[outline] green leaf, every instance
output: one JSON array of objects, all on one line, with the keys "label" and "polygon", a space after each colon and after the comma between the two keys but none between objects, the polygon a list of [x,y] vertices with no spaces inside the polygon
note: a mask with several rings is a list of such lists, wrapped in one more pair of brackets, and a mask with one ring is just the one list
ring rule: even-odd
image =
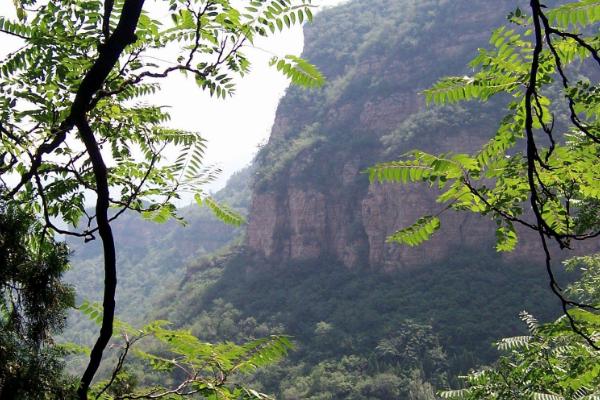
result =
[{"label": "green leaf", "polygon": [[228,224],[236,226],[240,226],[246,222],[243,216],[226,206],[218,203],[210,197],[206,197],[201,199],[199,195],[195,195],[196,201],[199,205],[203,204],[210,208],[214,215],[220,220]]},{"label": "green leaf", "polygon": [[288,55],[279,60],[277,57],[272,58],[270,64],[276,66],[277,70],[281,72],[286,76],[291,79],[292,83],[301,86],[311,88],[323,86],[325,79],[321,72],[315,66],[300,58],[292,55]]},{"label": "green leaf", "polygon": [[469,389],[460,389],[458,390],[446,390],[438,392],[438,394],[441,398],[446,399],[467,399],[471,392]]},{"label": "green leaf", "polygon": [[496,250],[500,252],[513,251],[518,241],[517,234],[512,225],[509,226],[499,227],[496,231],[496,236],[497,240],[496,245]]},{"label": "green leaf", "polygon": [[515,336],[517,337],[504,338],[500,340],[497,344],[497,348],[502,351],[513,350],[519,348],[527,348],[532,338],[531,336]]},{"label": "green leaf", "polygon": [[430,239],[433,234],[440,228],[440,221],[438,217],[432,216],[425,216],[420,218],[412,225],[396,232],[387,238],[388,243],[394,242],[395,243],[404,244],[413,247],[421,244]]}]

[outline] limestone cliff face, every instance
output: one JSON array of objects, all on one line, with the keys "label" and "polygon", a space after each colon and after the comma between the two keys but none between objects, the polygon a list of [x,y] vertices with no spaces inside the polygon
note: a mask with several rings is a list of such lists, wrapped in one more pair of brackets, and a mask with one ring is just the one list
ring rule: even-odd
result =
[{"label": "limestone cliff face", "polygon": [[378,0],[370,2],[357,1],[323,12],[306,30],[306,48],[304,56],[320,67],[329,81],[323,90],[308,92],[291,88],[280,104],[269,142],[257,156],[258,168],[247,232],[247,248],[272,263],[312,260],[323,258],[334,259],[351,268],[366,266],[385,269],[406,268],[441,259],[458,246],[493,246],[493,226],[487,221],[463,214],[449,213],[444,215],[442,229],[431,242],[414,249],[387,244],[385,238],[398,229],[412,223],[423,214],[440,211],[433,192],[428,187],[370,184],[363,170],[376,162],[395,159],[408,150],[416,148],[434,152],[447,150],[470,151],[481,145],[492,133],[499,116],[492,105],[471,105],[433,109],[426,108],[420,92],[440,77],[465,73],[465,65],[479,47],[486,46],[490,30],[500,24],[510,9],[510,1],[430,0],[417,2],[409,0]]}]

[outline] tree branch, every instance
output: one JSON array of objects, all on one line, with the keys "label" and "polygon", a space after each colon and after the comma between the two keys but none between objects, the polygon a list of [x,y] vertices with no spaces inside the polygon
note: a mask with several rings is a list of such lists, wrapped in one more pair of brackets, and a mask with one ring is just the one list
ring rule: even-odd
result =
[{"label": "tree branch", "polygon": [[538,233],[544,250],[546,271],[550,279],[550,287],[552,291],[561,301],[563,312],[568,319],[572,330],[586,341],[595,351],[600,349],[590,337],[578,327],[576,322],[568,311],[568,305],[583,305],[567,300],[564,296],[560,287],[557,282],[552,269],[550,252],[546,240],[546,236],[554,238],[562,248],[564,236],[559,234],[550,227],[544,219],[539,207],[540,201],[537,190],[536,180],[537,170],[536,165],[537,149],[533,129],[533,106],[532,101],[537,95],[537,75],[539,67],[540,55],[543,49],[542,20],[543,12],[539,0],[531,0],[530,4],[532,12],[535,36],[535,46],[533,52],[528,84],[525,95],[525,128],[527,147],[526,155],[527,161],[527,174],[530,193],[530,203],[539,227]]},{"label": "tree branch", "polygon": [[90,354],[90,360],[82,378],[77,392],[80,399],[86,400],[88,389],[102,359],[103,352],[111,338],[113,331],[113,325],[115,309],[115,297],[117,281],[116,264],[116,254],[114,240],[111,227],[108,219],[109,199],[108,173],[98,145],[91,129],[86,119],[81,117],[76,123],[79,133],[91,160],[96,181],[97,190],[96,217],[99,234],[102,240],[104,261],[104,281],[103,314],[100,334]]},{"label": "tree branch", "polygon": [[114,0],[105,0],[104,5],[104,11],[102,25],[102,32],[104,36],[105,41],[109,41],[108,40],[110,36],[110,18],[113,8],[114,4]]},{"label": "tree branch", "polygon": [[[77,393],[80,399],[86,400],[88,389],[102,359],[103,352],[112,336],[115,305],[115,296],[117,280],[116,269],[116,255],[113,235],[108,218],[109,194],[107,170],[97,142],[85,117],[86,112],[90,109],[92,97],[99,91],[110,72],[114,67],[125,48],[136,40],[135,31],[145,0],[125,0],[119,22],[114,32],[103,46],[98,58],[82,81],[72,106],[70,115],[61,125],[70,129],[76,124],[92,163],[97,190],[96,216],[99,234],[103,243],[105,279],[103,305],[103,319],[99,337],[91,352],[88,365],[81,379]],[[58,143],[55,148],[64,140],[65,137],[54,139]],[[68,129],[62,129],[63,137]],[[41,163],[41,155],[38,162]]]}]

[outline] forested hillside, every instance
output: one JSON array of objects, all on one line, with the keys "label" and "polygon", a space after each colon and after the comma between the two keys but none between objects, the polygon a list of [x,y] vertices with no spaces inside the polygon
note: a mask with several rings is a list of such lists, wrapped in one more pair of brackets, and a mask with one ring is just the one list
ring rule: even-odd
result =
[{"label": "forested hillside", "polygon": [[[168,0],[13,0],[0,7],[0,400],[177,399],[234,400],[441,400],[600,400],[600,65],[600,0],[322,0],[335,7],[319,7],[318,0]],[[264,95],[276,93],[274,80],[261,81],[262,68],[272,68],[291,84],[279,101],[268,141],[260,146],[251,165],[233,175],[219,193],[207,190],[219,172],[207,156],[212,144],[201,133],[216,121],[230,157],[241,149],[240,136],[226,136],[225,118],[239,125],[248,139],[261,111],[275,111]],[[300,43],[303,28],[305,47],[300,57],[290,44]],[[229,98],[245,90],[252,95],[239,102]],[[179,102],[170,104],[175,86]]]},{"label": "forested hillside", "polygon": [[473,244],[483,238],[493,239],[493,225],[483,220],[470,220],[463,215],[450,215],[446,230],[431,242],[410,250],[386,243],[386,237],[400,226],[410,225],[424,213],[437,213],[433,192],[423,188],[371,185],[363,171],[376,162],[394,159],[415,147],[434,152],[473,150],[484,142],[501,117],[504,98],[490,103],[427,108],[421,92],[445,74],[463,75],[469,72],[464,62],[480,47],[486,46],[490,29],[501,24],[514,3],[510,1],[430,1],[410,2],[375,1],[370,3],[354,2],[324,13],[307,30],[305,56],[323,70],[329,82],[323,90],[308,92],[292,88],[281,102],[269,142],[256,157],[258,169],[246,244],[256,255],[274,263],[332,257],[351,268],[396,269],[400,266],[409,268],[424,262],[445,259],[449,251],[457,246]]},{"label": "forested hillside", "polygon": [[[435,390],[450,385],[457,374],[492,360],[496,354],[491,341],[526,331],[517,316],[524,308],[543,320],[553,318],[559,310],[534,255],[524,250],[510,258],[495,253],[493,227],[486,221],[457,214],[448,218],[447,229],[429,244],[413,250],[386,243],[385,236],[435,207],[434,196],[425,188],[370,185],[363,170],[375,162],[394,159],[414,147],[434,151],[474,149],[484,141],[501,116],[502,98],[492,103],[427,108],[420,93],[442,75],[466,73],[465,60],[486,44],[490,29],[502,23],[513,1],[375,1],[356,1],[322,12],[306,30],[305,57],[322,69],[329,82],[320,90],[290,89],[281,102],[269,142],[257,155],[253,172],[236,177],[252,189],[252,203],[232,202],[233,207],[250,208],[244,241],[204,259],[198,259],[234,238],[236,232],[191,211],[191,225],[183,230],[172,223],[158,227],[126,221],[118,231],[122,234],[120,304],[124,317],[138,318],[127,311],[130,304],[145,304],[149,296],[159,298],[145,319],[168,319],[208,341],[239,341],[278,332],[291,335],[298,348],[284,364],[256,374],[255,385],[284,399],[433,399]],[[85,282],[81,270],[92,258],[75,248],[76,282]],[[232,184],[225,189],[228,198],[248,199]],[[133,239],[132,232],[147,233],[146,240]]]},{"label": "forested hillside", "polygon": [[[217,219],[208,208],[199,208],[194,204],[181,210],[181,214],[185,221],[185,225],[173,220],[160,224],[145,220],[136,213],[128,213],[118,220],[114,228],[118,244],[119,264],[119,283],[120,289],[117,294],[117,314],[123,319],[132,323],[140,324],[146,321],[146,314],[151,311],[158,296],[170,287],[178,284],[184,278],[187,266],[197,264],[201,258],[241,239],[243,233],[241,229],[225,224]],[[85,243],[83,239],[70,238],[68,243],[72,253],[71,262],[73,266],[66,276],[67,281],[74,286],[78,294],[78,303],[84,300],[101,302],[102,290],[102,254],[100,244],[96,241]],[[215,199],[231,207],[243,215],[247,215],[250,196],[249,185],[253,172],[252,166],[233,174],[226,187],[215,194]],[[73,312],[70,317],[67,338],[83,344],[88,343],[93,339],[96,328],[86,317]]]}]

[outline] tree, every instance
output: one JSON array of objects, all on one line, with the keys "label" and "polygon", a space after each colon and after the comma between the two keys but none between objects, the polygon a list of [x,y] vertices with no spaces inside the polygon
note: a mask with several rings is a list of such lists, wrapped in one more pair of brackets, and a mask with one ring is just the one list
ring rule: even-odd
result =
[{"label": "tree", "polygon": [[[100,237],[103,245],[105,278],[102,327],[79,386],[79,398],[86,398],[88,388],[101,362],[103,351],[112,336],[117,278],[115,247],[110,223],[126,210],[133,210],[159,222],[178,215],[174,203],[182,191],[193,192],[198,204],[205,204],[226,221],[239,224],[242,220],[228,209],[220,206],[202,192],[201,186],[214,177],[214,172],[201,166],[205,143],[197,133],[170,129],[163,125],[170,118],[164,108],[134,102],[159,91],[159,80],[177,71],[193,77],[198,85],[214,96],[223,98],[234,93],[234,78],[248,72],[250,64],[242,49],[258,36],[265,36],[312,18],[310,0],[256,0],[239,10],[228,0],[169,0],[165,5],[171,18],[168,23],[154,19],[152,13],[144,10],[144,0],[59,0],[39,3],[35,0],[15,0],[18,22],[0,16],[0,33],[21,41],[23,46],[0,62],[0,173],[5,201],[30,213],[42,215],[45,235],[58,234],[78,236],[87,241]],[[273,64],[295,83],[311,86],[322,84],[323,77],[310,64],[294,56],[273,59]],[[174,60],[156,61],[155,51],[176,45],[180,51]],[[174,164],[167,164],[162,151],[173,145],[181,152]],[[84,205],[95,196],[95,212],[88,215]],[[61,227],[56,221],[86,227],[80,230]],[[117,210],[109,215],[110,206]],[[8,178],[17,176],[16,183]]]},{"label": "tree", "polygon": [[[74,299],[72,289],[61,282],[61,277],[68,267],[67,260],[68,251],[65,245],[44,236],[41,242],[34,239],[40,238],[36,231],[44,228],[33,217],[16,208],[0,204],[0,360],[0,399],[11,399],[27,398],[31,399],[46,398],[51,395],[56,398],[64,397],[64,390],[60,386],[67,386],[62,377],[61,350],[52,346],[52,334],[59,333],[65,325],[67,309],[73,306]],[[31,237],[36,241],[29,242]]]},{"label": "tree", "polygon": [[[466,387],[458,390],[441,391],[442,398],[459,399],[526,399],[553,400],[576,399],[597,399],[600,395],[600,353],[596,350],[579,334],[573,330],[565,315],[550,323],[541,324],[531,315],[522,311],[521,317],[528,327],[528,335],[501,339],[496,346],[503,354],[493,366],[481,369],[462,377]],[[600,276],[600,254],[591,256],[577,257],[566,263],[569,269],[581,268],[581,279],[566,289],[573,298],[592,304],[600,304],[597,282]],[[600,316],[580,309],[570,311],[577,319],[594,340],[598,340],[600,329]]]},{"label": "tree", "polygon": [[[573,243],[597,238],[600,234],[600,171],[597,166],[600,149],[600,87],[590,77],[600,68],[600,36],[592,29],[600,19],[600,2],[593,0],[571,2],[548,10],[537,0],[531,0],[529,16],[519,8],[509,15],[511,27],[504,26],[494,31],[490,39],[491,50],[482,49],[469,65],[478,71],[472,76],[446,77],[424,92],[427,102],[441,104],[470,100],[486,101],[493,96],[508,95],[507,112],[494,136],[475,154],[430,154],[420,151],[412,151],[405,160],[379,164],[369,169],[371,180],[383,182],[426,182],[442,191],[436,200],[446,205],[440,213],[422,217],[416,223],[393,234],[389,241],[415,246],[428,239],[440,226],[439,214],[451,209],[471,212],[490,217],[497,222],[497,251],[511,251],[517,243],[517,226],[537,232],[544,254],[551,289],[561,301],[563,310],[574,330],[579,331],[575,319],[569,311],[571,307],[596,310],[593,306],[567,299],[554,275],[551,263],[550,240],[563,249],[571,248]],[[588,344],[596,348],[597,344],[588,337]]]},{"label": "tree", "polygon": [[[501,340],[497,347],[507,352],[493,367],[475,372],[465,377],[467,388],[441,393],[444,398],[471,399],[596,399],[600,394],[600,371],[597,366],[600,347],[600,300],[595,286],[599,275],[597,255],[571,260],[568,264],[584,263],[582,279],[564,290],[556,280],[551,263],[550,245],[553,241],[561,249],[569,249],[576,242],[596,239],[600,234],[600,170],[597,165],[600,152],[600,87],[594,79],[600,66],[600,38],[597,28],[600,17],[600,1],[594,0],[571,2],[549,9],[536,0],[530,0],[528,14],[518,8],[509,15],[510,27],[503,26],[493,32],[490,40],[491,50],[482,49],[469,65],[477,70],[472,76],[444,78],[425,92],[426,101],[440,104],[476,99],[484,102],[494,95],[508,95],[507,113],[492,139],[475,154],[430,154],[415,150],[404,160],[376,165],[370,169],[371,179],[383,182],[426,182],[442,190],[437,201],[446,205],[440,214],[449,209],[472,212],[490,217],[497,222],[497,250],[510,252],[517,243],[516,225],[537,232],[544,256],[551,289],[561,302],[564,315],[555,322],[541,325],[530,315],[522,314],[531,335]],[[414,246],[430,238],[440,226],[439,214],[422,217],[414,225],[396,232],[388,240]]]},{"label": "tree", "polygon": [[[269,396],[252,389],[247,388],[238,377],[242,375],[254,372],[259,368],[277,361],[284,357],[293,346],[288,337],[274,335],[240,344],[229,342],[214,344],[207,343],[194,336],[190,331],[169,329],[167,321],[155,321],[139,329],[119,320],[115,320],[115,326],[119,331],[121,338],[119,345],[121,350],[115,367],[109,379],[95,384],[91,391],[95,397],[108,400],[131,399],[179,399],[195,396],[211,399],[273,400]],[[147,365],[146,372],[162,374],[158,381],[148,387],[137,387],[137,375],[129,373],[125,366],[126,359],[131,353]],[[98,322],[102,320],[102,308],[98,305],[85,302],[81,307],[82,312]],[[136,347],[138,342],[150,338],[160,345],[152,351],[141,350]],[[175,378],[175,383],[170,387],[165,387],[165,373]]]}]

